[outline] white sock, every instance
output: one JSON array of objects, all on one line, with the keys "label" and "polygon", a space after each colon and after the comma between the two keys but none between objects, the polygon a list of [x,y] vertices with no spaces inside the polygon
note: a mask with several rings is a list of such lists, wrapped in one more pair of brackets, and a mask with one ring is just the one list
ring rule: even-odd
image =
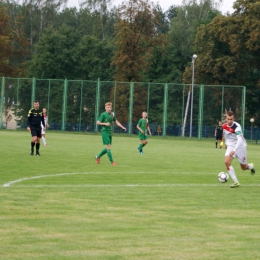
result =
[{"label": "white sock", "polygon": [[45,137],[42,137],[42,142],[43,140],[44,145],[46,145],[46,141]]},{"label": "white sock", "polygon": [[249,164],[248,163],[248,167],[250,170],[254,168],[253,165]]},{"label": "white sock", "polygon": [[237,183],[238,182],[235,172],[234,168],[231,166],[230,165],[228,172],[232,179],[234,183]]}]

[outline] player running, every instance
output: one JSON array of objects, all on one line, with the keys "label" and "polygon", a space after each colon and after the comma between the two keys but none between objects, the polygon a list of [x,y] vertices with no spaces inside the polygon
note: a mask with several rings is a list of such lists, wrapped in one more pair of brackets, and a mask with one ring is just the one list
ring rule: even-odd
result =
[{"label": "player running", "polygon": [[246,148],[247,144],[245,139],[243,136],[240,124],[234,121],[234,115],[232,111],[228,111],[226,117],[226,122],[222,127],[223,129],[226,148],[225,158],[224,162],[228,171],[228,172],[231,177],[233,181],[233,184],[229,187],[233,188],[241,186],[240,185],[236,176],[234,168],[231,165],[233,158],[237,158],[240,163],[241,169],[244,170],[250,169],[252,175],[256,174],[255,173],[254,165],[253,163],[249,164],[247,162],[247,150]]},{"label": "player running", "polygon": [[148,131],[150,136],[151,136],[151,132],[148,124],[147,113],[145,112],[142,113],[142,118],[138,121],[137,128],[139,130],[138,133],[140,141],[140,144],[138,148],[137,149],[139,150],[140,154],[143,154],[143,148],[148,142],[147,138],[148,140],[147,131]]}]

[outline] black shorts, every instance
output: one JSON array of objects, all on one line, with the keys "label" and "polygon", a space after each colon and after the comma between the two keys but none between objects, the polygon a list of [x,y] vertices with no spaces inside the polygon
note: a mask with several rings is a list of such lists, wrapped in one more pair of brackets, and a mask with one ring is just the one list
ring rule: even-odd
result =
[{"label": "black shorts", "polygon": [[216,140],[222,140],[222,135],[216,135]]},{"label": "black shorts", "polygon": [[31,135],[32,137],[37,136],[39,138],[41,138],[41,127],[40,129],[36,128],[38,129],[34,128],[31,128]]}]

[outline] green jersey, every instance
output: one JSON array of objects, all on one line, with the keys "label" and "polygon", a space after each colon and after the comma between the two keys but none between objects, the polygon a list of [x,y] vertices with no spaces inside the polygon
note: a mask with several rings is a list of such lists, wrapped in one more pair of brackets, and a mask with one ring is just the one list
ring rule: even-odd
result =
[{"label": "green jersey", "polygon": [[[146,134],[146,130],[148,126],[148,119],[144,119],[142,118],[138,121],[138,125]],[[142,134],[143,135],[139,130],[139,135]]]},{"label": "green jersey", "polygon": [[113,112],[110,113],[110,114],[106,112],[104,112],[100,115],[99,120],[100,122],[105,123],[109,122],[111,124],[108,126],[102,125],[102,132],[104,132],[110,134],[111,134],[112,124],[112,122],[117,120],[116,117],[115,113]]}]

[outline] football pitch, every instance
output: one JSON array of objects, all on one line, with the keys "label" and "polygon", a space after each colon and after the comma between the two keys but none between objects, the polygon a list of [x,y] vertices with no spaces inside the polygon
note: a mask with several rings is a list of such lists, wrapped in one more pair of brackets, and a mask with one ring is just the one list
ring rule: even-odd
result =
[{"label": "football pitch", "polygon": [[242,171],[236,158],[233,162],[241,187],[230,189],[231,179],[226,183],[219,183],[217,177],[218,173],[226,170],[223,162],[225,149],[216,149],[214,139],[198,141],[192,138],[164,138],[156,136],[149,138],[149,144],[145,146],[143,156],[138,151],[139,140],[136,136],[118,135],[113,136],[112,151],[114,159],[118,166],[114,167],[110,165],[107,155],[103,156],[99,165],[93,159],[103,148],[100,135],[92,134],[59,133],[47,131],[46,138],[50,146],[44,147],[41,142],[41,157],[29,156],[31,135],[24,131],[10,131],[0,130],[1,152],[0,167],[1,171],[0,192],[1,203],[0,210],[0,259],[76,259],[135,260],[139,259],[152,260],[171,259],[175,260],[212,259],[260,259],[260,164],[259,160],[260,146],[248,141],[248,154],[249,162],[255,162],[256,173],[253,177],[249,171]]}]

